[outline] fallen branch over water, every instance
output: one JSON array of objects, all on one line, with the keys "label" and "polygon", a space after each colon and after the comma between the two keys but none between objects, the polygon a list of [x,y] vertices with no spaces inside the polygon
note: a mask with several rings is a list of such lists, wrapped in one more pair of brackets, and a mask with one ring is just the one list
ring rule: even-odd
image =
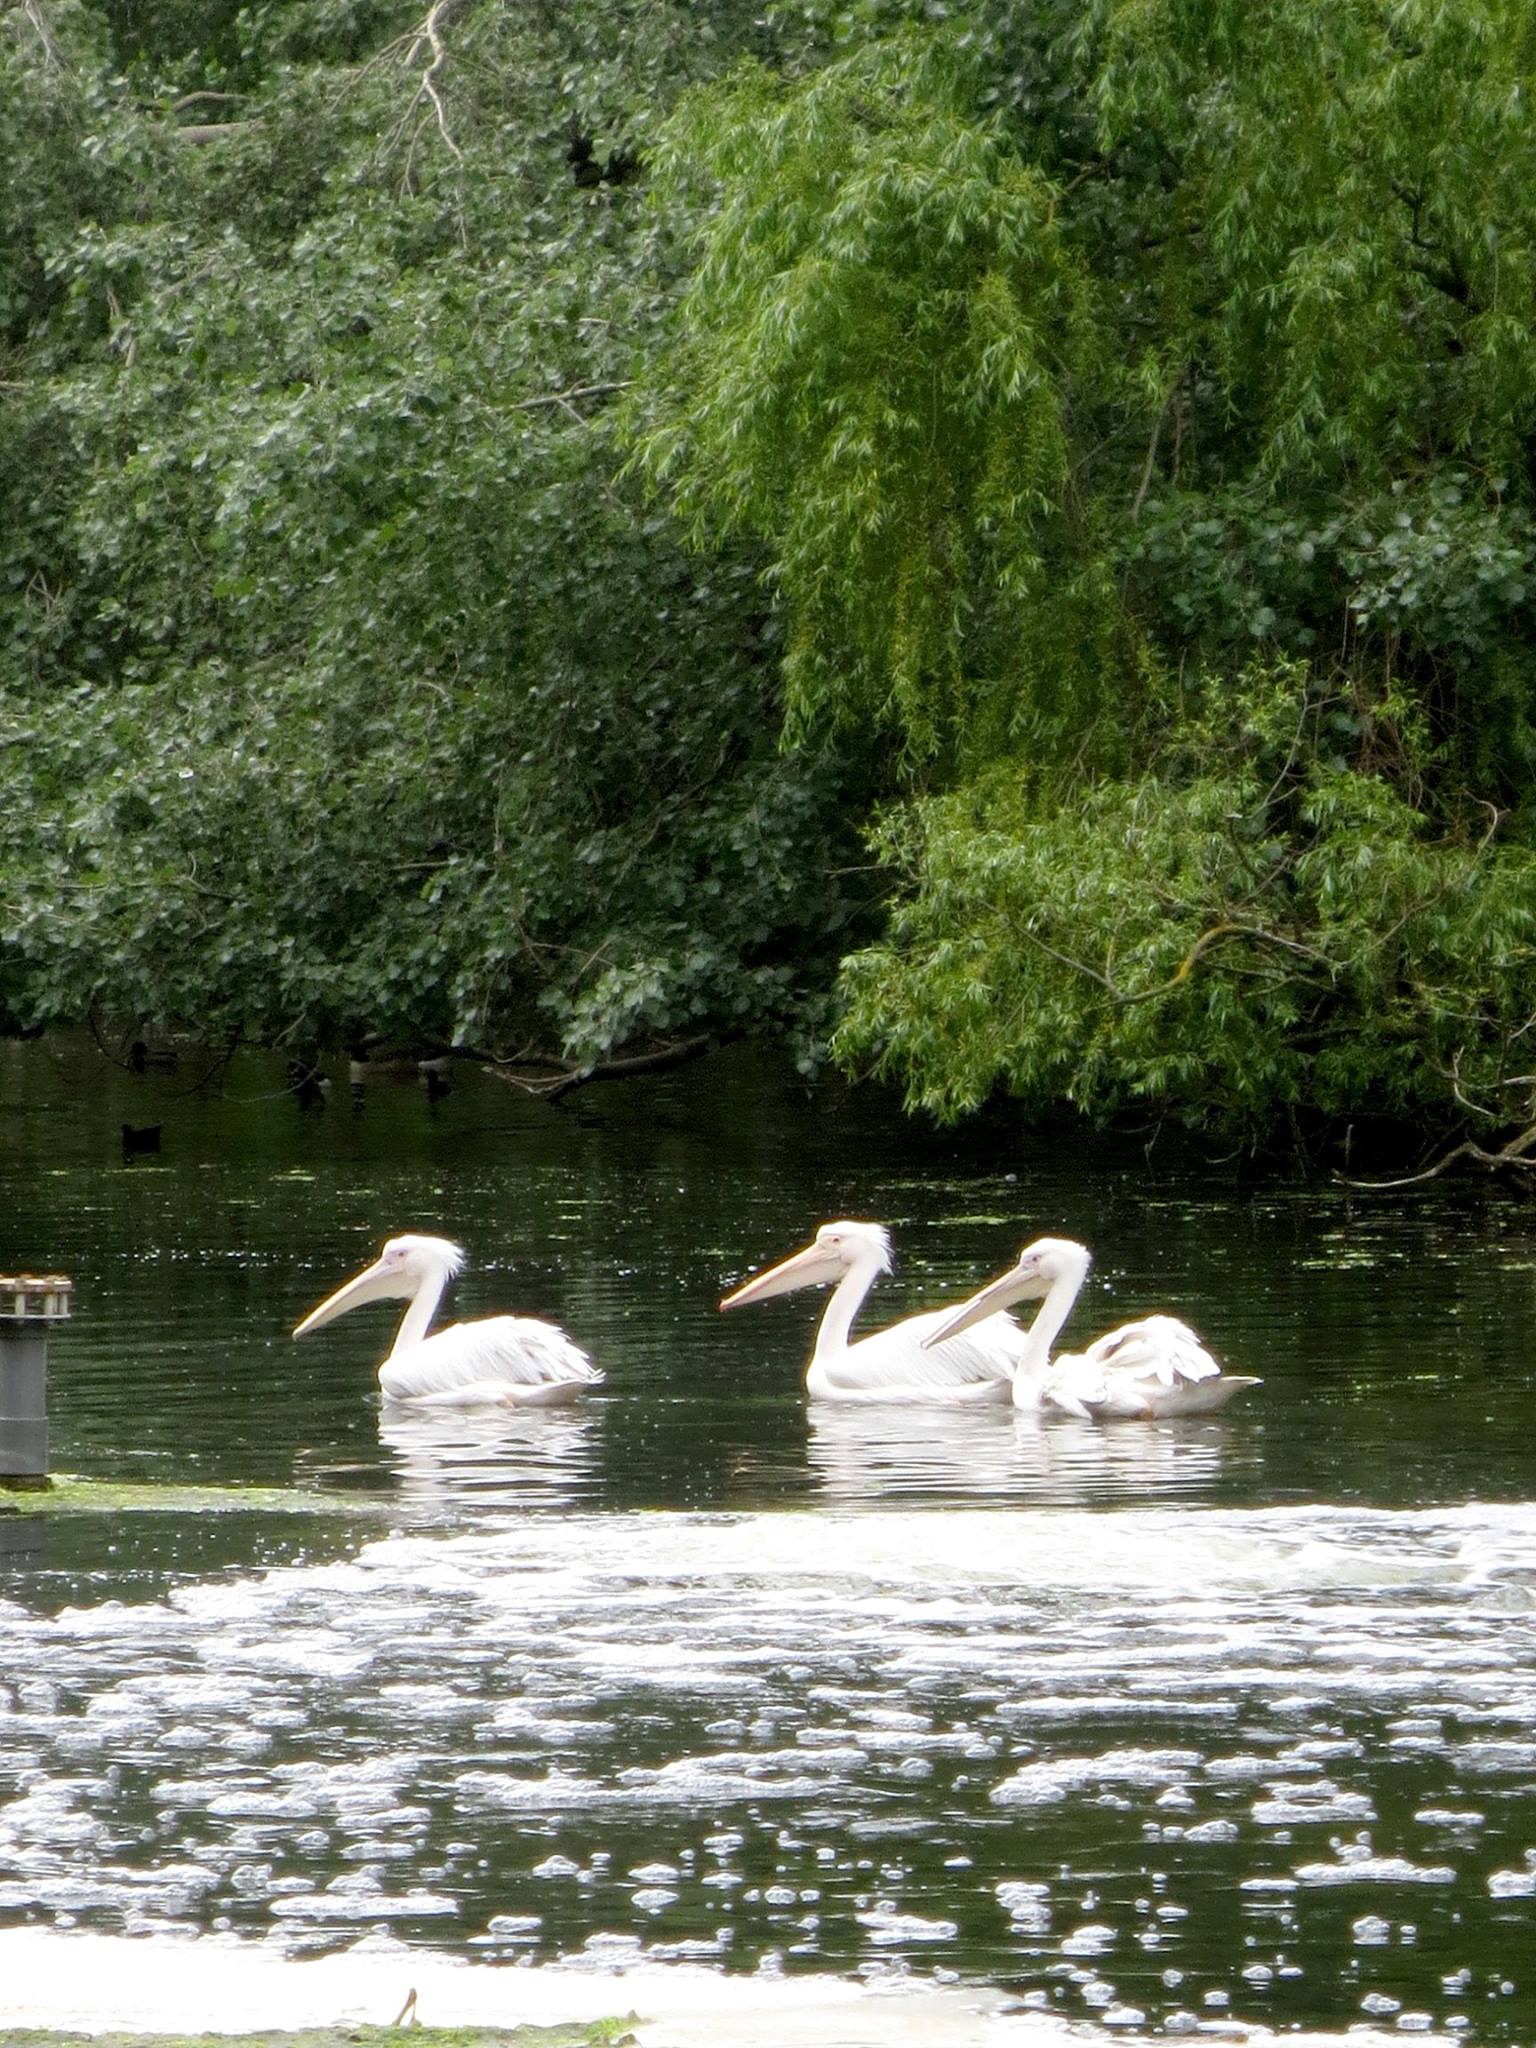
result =
[{"label": "fallen branch over water", "polygon": [[707,1033],[639,1054],[608,1060],[571,1062],[554,1055],[528,1054],[506,1062],[491,1061],[484,1071],[543,1100],[556,1100],[573,1089],[597,1081],[625,1079],[666,1070],[699,1058],[716,1043]]},{"label": "fallen branch over water", "polygon": [[1368,1191],[1389,1191],[1418,1185],[1440,1176],[1461,1160],[1466,1159],[1490,1172],[1513,1169],[1526,1172],[1536,1171],[1536,1124],[1531,1124],[1499,1150],[1490,1150],[1471,1140],[1465,1140],[1453,1147],[1432,1165],[1415,1174],[1388,1180],[1366,1181],[1337,1176],[1342,1185]]}]

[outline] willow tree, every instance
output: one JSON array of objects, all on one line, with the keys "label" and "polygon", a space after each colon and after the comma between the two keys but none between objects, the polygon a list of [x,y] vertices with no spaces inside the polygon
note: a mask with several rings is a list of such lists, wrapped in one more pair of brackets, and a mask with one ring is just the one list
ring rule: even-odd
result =
[{"label": "willow tree", "polygon": [[643,428],[642,462],[703,547],[749,532],[768,541],[785,616],[789,731],[800,736],[829,714],[896,735],[911,757],[928,757],[963,719],[979,658],[1004,662],[1015,616],[1061,573],[1072,551],[1061,513],[1070,464],[1063,376],[1094,353],[1083,265],[1059,233],[1051,184],[1010,147],[998,123],[976,119],[958,69],[943,45],[920,41],[866,49],[790,89],[760,66],[694,98],[658,148],[656,170],[670,204],[697,187],[717,195],[680,308],[669,374],[672,397]]},{"label": "willow tree", "polygon": [[1536,423],[1536,34],[1513,0],[1378,7],[1369,0],[1159,0],[1032,8],[979,4],[951,11],[941,43],[874,11],[893,30],[801,81],[751,72],[686,102],[666,134],[664,191],[714,188],[670,361],[649,392],[640,457],[701,539],[766,542],[791,649],[790,736],[846,722],[886,733],[907,780],[875,833],[897,889],[886,938],[848,962],[840,1050],[942,1115],[977,1107],[996,1087],[1110,1114],[1140,1104],[1256,1134],[1384,1119],[1505,1136],[1536,1118],[1536,852],[1531,429]]}]

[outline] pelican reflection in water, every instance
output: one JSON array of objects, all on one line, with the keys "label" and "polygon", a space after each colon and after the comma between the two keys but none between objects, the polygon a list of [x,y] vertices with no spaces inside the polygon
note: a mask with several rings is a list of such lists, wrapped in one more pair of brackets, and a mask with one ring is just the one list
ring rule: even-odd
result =
[{"label": "pelican reflection in water", "polygon": [[892,1269],[889,1233],[873,1223],[843,1220],[822,1224],[810,1245],[744,1283],[719,1303],[727,1310],[808,1286],[836,1284],[820,1323],[806,1374],[806,1387],[813,1399],[850,1404],[1007,1404],[1011,1399],[1015,1370],[1024,1355],[1025,1334],[1006,1313],[967,1318],[967,1336],[941,1339],[938,1327],[946,1321],[947,1310],[928,1311],[850,1343],[851,1326],[874,1280]]},{"label": "pelican reflection in water", "polygon": [[602,1411],[592,1406],[445,1406],[416,1402],[385,1402],[378,1420],[378,1441],[389,1460],[386,1471],[400,1500],[418,1509],[461,1509],[465,1504],[574,1509],[592,1500],[598,1490]]},{"label": "pelican reflection in water", "polygon": [[1015,1426],[1005,1404],[951,1406],[931,1410],[918,1421],[909,1409],[895,1404],[843,1404],[818,1401],[808,1407],[805,1452],[809,1473],[825,1496],[845,1502],[889,1501],[1008,1500],[1017,1495]]},{"label": "pelican reflection in water", "polygon": [[1092,1263],[1089,1250],[1074,1241],[1047,1237],[1026,1245],[1015,1265],[947,1316],[940,1316],[921,1342],[938,1347],[1021,1299],[1041,1299],[1013,1380],[1014,1407],[1028,1411],[1055,1411],[1094,1421],[1121,1418],[1150,1419],[1215,1411],[1239,1392],[1260,1383],[1255,1378],[1227,1375],[1188,1325],[1162,1314],[1127,1324],[1096,1340],[1085,1352],[1052,1361],[1050,1349],[1071,1311]]},{"label": "pelican reflection in water", "polygon": [[530,1317],[498,1316],[453,1324],[432,1333],[429,1328],[445,1288],[464,1266],[464,1250],[445,1239],[423,1234],[403,1234],[387,1241],[378,1259],[317,1306],[294,1328],[293,1337],[301,1338],[354,1308],[382,1299],[406,1298],[409,1303],[377,1378],[386,1400],[437,1406],[552,1406],[568,1403],[602,1382],[603,1374],[557,1326]]},{"label": "pelican reflection in water", "polygon": [[984,1503],[999,1507],[1081,1505],[1113,1498],[1151,1502],[1200,1496],[1216,1481],[1233,1452],[1230,1435],[1213,1419],[1190,1418],[1178,1424],[1153,1421],[1138,1429],[1111,1429],[1058,1414],[1048,1422],[1045,1414],[988,1407],[936,1410],[916,1429],[910,1412],[897,1408],[816,1403],[809,1409],[806,1455],[809,1472],[826,1498],[845,1503]]}]

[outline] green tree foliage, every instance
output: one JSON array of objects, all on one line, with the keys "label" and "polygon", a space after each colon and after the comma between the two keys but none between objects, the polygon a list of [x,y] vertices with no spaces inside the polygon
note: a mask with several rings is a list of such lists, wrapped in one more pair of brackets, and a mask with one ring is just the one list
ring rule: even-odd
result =
[{"label": "green tree foliage", "polygon": [[978,1106],[995,1087],[1109,1113],[1140,1102],[1246,1132],[1412,1114],[1420,1126],[1499,1128],[1536,1119],[1528,1044],[1536,1005],[1532,464],[1536,403],[1536,30],[1516,2],[1101,0],[1086,7],[984,0],[951,11],[940,37],[914,29],[924,9],[889,1],[811,22],[846,48],[809,79],[748,73],[682,103],[657,155],[668,192],[714,182],[670,365],[649,380],[640,455],[700,537],[767,543],[789,616],[792,734],[849,721],[888,735],[930,786],[886,809],[874,842],[898,883],[889,935],[849,961],[840,1049],[944,1116]]},{"label": "green tree foliage", "polygon": [[1536,948],[1536,848],[1495,843],[1491,813],[1479,833],[1435,831],[1400,792],[1404,760],[1416,747],[1404,704],[1379,703],[1370,717],[1374,747],[1396,756],[1393,773],[1366,773],[1328,737],[1340,725],[1355,739],[1359,716],[1342,698],[1317,695],[1305,670],[1258,669],[1213,689],[1143,772],[1064,792],[1013,768],[892,814],[881,835],[882,851],[914,883],[896,905],[889,938],[849,963],[842,1049],[904,1079],[923,1106],[944,1118],[980,1106],[1000,1081],[1037,1110],[1066,1100],[1094,1114],[1169,1108],[1235,1129],[1270,1128],[1278,1116],[1304,1137],[1324,1119],[1359,1125],[1442,1115],[1447,1096],[1492,1125],[1522,1113],[1531,1085],[1527,1049]]},{"label": "green tree foliage", "polygon": [[942,1116],[980,1106],[996,1088],[1105,1115],[1143,1106],[1254,1135],[1390,1119],[1499,1136],[1536,1118],[1531,860],[1535,857],[1536,31],[1516,0],[950,0],[793,0],[692,9],[670,0],[257,0],[20,0],[0,26],[0,1019],[32,1025],[97,1011],[309,1040],[372,1033],[597,1057],[702,1033],[805,1025],[861,939],[869,831],[892,916],[847,962],[838,1048]]},{"label": "green tree foliage", "polygon": [[785,666],[792,730],[805,730],[829,707],[893,725],[916,754],[932,752],[943,711],[953,716],[964,694],[963,646],[986,638],[1040,586],[1048,553],[1059,562],[1059,507],[1067,470],[1060,371],[1063,349],[1087,350],[1079,269],[1056,232],[1048,183],[968,109],[954,67],[934,44],[876,45],[788,90],[760,65],[693,99],[658,154],[657,175],[682,191],[697,177],[720,192],[701,238],[702,256],[681,302],[674,377],[683,401],[664,411],[644,439],[644,464],[653,482],[668,484],[698,543],[750,530],[768,541],[790,624]]},{"label": "green tree foliage", "polygon": [[16,352],[0,406],[0,1014],[26,1025],[101,1013],[312,1042],[372,1034],[594,1058],[699,1032],[784,1026],[826,987],[849,906],[837,881],[853,775],[830,746],[780,753],[776,630],[750,550],[690,559],[672,523],[618,481],[609,412],[680,280],[679,227],[646,209],[636,168],[660,108],[757,34],[749,10],[717,9],[703,26],[661,0],[584,7],[443,0],[428,13],[332,0],[249,8],[37,3],[0,14],[7,157],[33,170],[1,203],[0,272]]}]

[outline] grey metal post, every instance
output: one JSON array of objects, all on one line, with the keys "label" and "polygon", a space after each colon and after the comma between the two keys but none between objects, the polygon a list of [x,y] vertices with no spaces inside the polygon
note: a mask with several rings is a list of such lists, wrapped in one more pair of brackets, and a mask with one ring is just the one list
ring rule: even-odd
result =
[{"label": "grey metal post", "polygon": [[74,1282],[60,1275],[40,1276],[0,1276],[0,1485],[27,1485],[45,1480],[48,1469],[47,1384],[47,1336],[49,1324],[69,1318]]}]

